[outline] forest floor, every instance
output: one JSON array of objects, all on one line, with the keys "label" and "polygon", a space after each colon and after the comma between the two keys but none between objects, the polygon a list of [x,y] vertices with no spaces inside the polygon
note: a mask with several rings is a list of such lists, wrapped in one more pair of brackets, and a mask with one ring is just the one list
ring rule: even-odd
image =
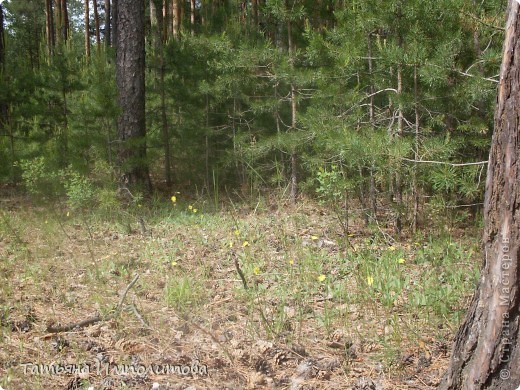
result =
[{"label": "forest floor", "polygon": [[[190,203],[177,194],[179,201],[156,200],[152,205],[123,212],[115,210],[92,214],[70,210],[65,206],[35,206],[23,198],[3,198],[0,205],[0,273],[2,277],[0,304],[1,335],[0,366],[0,387],[7,389],[113,389],[117,388],[152,389],[429,389],[437,386],[447,366],[452,341],[478,277],[480,262],[478,228],[467,231],[444,226],[441,232],[431,231],[394,241],[392,230],[380,225],[368,226],[354,220],[345,236],[332,211],[308,200],[294,206],[270,204],[265,200],[250,207],[229,205],[215,213],[202,201]],[[92,319],[91,324],[56,333],[57,327]]]}]

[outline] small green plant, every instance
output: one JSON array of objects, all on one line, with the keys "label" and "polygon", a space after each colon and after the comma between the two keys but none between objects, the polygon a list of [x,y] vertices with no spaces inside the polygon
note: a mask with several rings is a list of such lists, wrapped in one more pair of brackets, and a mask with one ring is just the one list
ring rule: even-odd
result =
[{"label": "small green plant", "polygon": [[200,280],[187,276],[182,276],[180,277],[172,277],[167,281],[164,292],[167,304],[180,311],[192,309],[204,301],[204,287]]},{"label": "small green plant", "polygon": [[375,293],[375,297],[379,299],[384,306],[391,308],[397,304],[402,293],[406,289],[410,282],[409,277],[405,271],[406,263],[402,251],[398,250],[393,246],[391,246],[381,252],[378,258],[367,259],[361,267],[363,271],[360,275],[365,278],[359,282],[366,285],[369,294]]},{"label": "small green plant", "polygon": [[61,184],[61,179],[60,174],[50,168],[47,163],[44,157],[38,157],[30,160],[20,160],[19,165],[22,170],[22,178],[25,186],[30,194],[41,200],[56,197],[63,193],[63,187]]},{"label": "small green plant", "polygon": [[67,175],[67,180],[64,185],[66,190],[67,200],[68,205],[74,210],[89,209],[93,207],[95,202],[95,191],[93,186],[89,179],[78,173],[70,170]]},{"label": "small green plant", "polygon": [[344,233],[345,237],[347,237],[349,228],[349,218],[348,195],[352,185],[345,177],[341,169],[335,165],[331,165],[329,169],[320,168],[317,175],[318,186],[316,191],[320,198],[321,203],[326,205],[335,215]]}]

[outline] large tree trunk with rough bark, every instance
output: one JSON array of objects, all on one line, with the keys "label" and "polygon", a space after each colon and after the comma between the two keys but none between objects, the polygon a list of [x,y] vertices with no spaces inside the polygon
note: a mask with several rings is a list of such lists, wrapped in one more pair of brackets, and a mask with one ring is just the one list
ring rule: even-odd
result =
[{"label": "large tree trunk with rough bark", "polygon": [[503,57],[495,118],[495,126],[489,161],[484,210],[485,225],[483,238],[484,262],[481,279],[472,301],[467,315],[456,337],[450,366],[440,386],[441,389],[492,389],[517,390],[520,385],[520,351],[518,344],[520,313],[520,271],[518,264],[520,246],[520,144],[519,140],[520,112],[520,26],[519,11],[520,5],[517,1],[509,0]]},{"label": "large tree trunk with rough bark", "polygon": [[118,119],[118,133],[120,142],[119,159],[121,174],[122,186],[138,187],[148,193],[151,188],[146,157],[145,102],[145,41],[144,37],[145,15],[145,6],[144,1],[128,0],[119,0],[117,10],[116,59],[116,78],[119,95],[118,101],[121,108],[121,113]]}]

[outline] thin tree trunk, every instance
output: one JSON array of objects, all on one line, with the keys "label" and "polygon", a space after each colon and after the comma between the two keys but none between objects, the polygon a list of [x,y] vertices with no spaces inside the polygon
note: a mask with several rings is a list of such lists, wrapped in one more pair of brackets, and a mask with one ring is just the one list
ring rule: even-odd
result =
[{"label": "thin tree trunk", "polygon": [[520,270],[518,264],[520,252],[520,78],[520,31],[519,2],[511,0],[509,3],[499,87],[492,142],[489,158],[484,206],[484,220],[485,224],[483,237],[484,261],[479,285],[475,293],[466,317],[456,336],[449,368],[439,389],[492,389],[515,390],[520,386],[520,348],[518,344],[520,316]]},{"label": "thin tree trunk", "polygon": [[253,25],[253,29],[257,28],[257,27],[259,23],[259,17],[258,4],[258,0],[252,0],[251,4],[252,12]]},{"label": "thin tree trunk", "polygon": [[[417,65],[414,65],[414,99],[415,121],[415,135],[414,156],[414,160],[417,161],[419,160],[420,133],[420,122],[418,87],[418,82]],[[417,225],[419,202],[418,192],[417,173],[417,162],[415,162],[413,167],[412,188],[413,205],[412,226],[412,233],[416,233],[417,229]]]},{"label": "thin tree trunk", "polygon": [[5,35],[4,20],[4,16],[2,4],[0,2],[0,71],[3,71],[5,67],[5,53],[6,49],[5,42]]},{"label": "thin tree trunk", "polygon": [[112,42],[111,41],[111,4],[110,0],[104,0],[105,8],[105,22],[104,35],[105,43],[106,47],[110,47]]},{"label": "thin tree trunk", "polygon": [[172,28],[173,38],[178,39],[180,35],[180,31],[182,10],[181,5],[179,0],[172,0]]},{"label": "thin tree trunk", "polygon": [[52,9],[52,4],[54,4],[54,21],[55,25],[54,28],[55,38],[55,42],[59,44],[62,40],[62,25],[63,21],[62,10],[62,4],[61,0],[56,1],[52,0],[48,0],[51,2],[51,7]]},{"label": "thin tree trunk", "polygon": [[84,21],[85,27],[84,25],[85,30],[84,39],[85,51],[85,55],[88,61],[90,57],[90,27],[89,6],[89,0],[85,0],[84,3]]},{"label": "thin tree trunk", "polygon": [[[14,138],[12,132],[12,130],[9,125],[8,103],[3,101],[0,105],[0,130],[10,127],[9,128],[11,152],[12,156],[11,166],[13,167],[14,159]],[[5,40],[4,15],[2,4],[0,4],[0,77],[4,77],[6,53]],[[11,169],[13,182],[14,182],[14,172],[12,167]]]},{"label": "thin tree trunk", "polygon": [[67,42],[68,38],[70,34],[70,28],[68,11],[67,0],[59,0],[57,1],[61,1],[61,9],[62,23],[61,21],[62,29],[61,34],[63,41],[63,42]]},{"label": "thin tree trunk", "polygon": [[[45,4],[46,24],[46,34],[47,46],[49,58],[51,58],[53,55],[55,43],[54,16],[54,11],[52,5],[52,0],[46,0]],[[2,27],[3,29],[3,24]]]},{"label": "thin tree trunk", "polygon": [[150,21],[154,42],[154,46],[159,54],[159,82],[161,109],[161,131],[164,153],[164,174],[167,188],[170,188],[171,184],[171,165],[169,127],[167,117],[166,97],[165,88],[165,69],[164,52],[163,35],[164,27],[163,8],[159,11],[161,5],[163,5],[160,0],[150,0]]},{"label": "thin tree trunk", "polygon": [[[403,205],[402,186],[402,181],[400,169],[398,165],[395,175],[395,182],[394,195],[397,209],[396,212],[395,228],[397,233],[400,234],[402,230],[402,209]],[[399,101],[398,110],[398,130],[396,136],[398,139],[401,138],[404,130],[404,121],[402,101]],[[402,70],[402,66],[400,63],[397,67],[397,95],[401,98],[403,93]]]},{"label": "thin tree trunk", "polygon": [[190,0],[190,18],[191,30],[191,34],[194,35],[195,33],[195,14],[196,10],[195,5],[195,0]]},{"label": "thin tree trunk", "polygon": [[59,158],[61,162],[63,168],[67,166],[69,162],[68,157],[69,159],[68,138],[68,105],[66,91],[64,86],[62,90],[63,108],[63,126],[60,130],[59,143],[60,154]]},{"label": "thin tree trunk", "polygon": [[[372,45],[372,33],[368,33],[368,68],[370,79],[370,88],[369,119],[371,124],[372,130],[375,130],[375,120],[374,97],[374,85],[372,77],[373,70]],[[371,218],[376,221],[377,215],[377,192],[375,180],[375,167],[376,163],[373,159],[370,170],[369,194],[371,209]]]},{"label": "thin tree trunk", "polygon": [[99,17],[97,0],[93,0],[93,5],[94,17],[95,27],[96,43],[98,52],[99,52],[101,48],[100,27]]},{"label": "thin tree trunk", "polygon": [[161,29],[161,34],[163,42],[167,42],[168,38],[172,34],[169,34],[169,29],[171,32],[170,16],[170,12],[169,1],[167,0],[163,0],[162,3],[162,20],[163,22],[161,26],[162,30]]},{"label": "thin tree trunk", "polygon": [[[290,156],[291,171],[290,190],[290,198],[293,203],[295,203],[298,195],[298,157],[296,151],[293,146]],[[291,82],[290,90],[291,102],[291,126],[290,131],[296,131],[297,127],[297,91],[294,82]],[[287,26],[288,42],[288,48],[291,64],[291,68],[294,68],[293,62],[294,50],[294,44],[292,36],[292,23],[289,19]]]},{"label": "thin tree trunk", "polygon": [[[15,173],[15,166],[14,164],[16,160],[13,128],[10,123],[9,103],[3,100],[0,104],[0,130],[6,129],[9,136],[11,158],[10,171],[12,184],[16,182]],[[4,12],[1,2],[0,4],[0,77],[4,77],[6,54],[5,30],[4,23]],[[9,82],[6,80],[1,80],[5,83]]]},{"label": "thin tree trunk", "polygon": [[[206,189],[207,187],[209,193],[210,185],[210,162],[209,164],[210,152],[209,137],[207,133],[207,132],[209,128],[209,96],[210,95],[206,94],[206,105],[205,110],[206,122],[205,149],[205,157]],[[215,190],[215,188],[212,189]]]}]

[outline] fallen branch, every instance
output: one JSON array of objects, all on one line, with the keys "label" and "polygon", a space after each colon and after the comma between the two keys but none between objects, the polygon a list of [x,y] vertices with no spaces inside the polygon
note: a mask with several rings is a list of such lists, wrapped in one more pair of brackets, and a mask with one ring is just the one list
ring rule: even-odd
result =
[{"label": "fallen branch", "polygon": [[237,256],[235,254],[234,259],[234,261],[235,267],[241,279],[245,290],[249,289],[248,288],[247,282],[244,274],[242,270],[239,265]]},{"label": "fallen branch", "polygon": [[139,312],[135,304],[131,304],[133,305],[128,305],[128,307],[132,312],[135,316],[141,323],[144,328],[149,328],[150,326]]},{"label": "fallen branch", "polygon": [[67,332],[75,329],[85,327],[94,324],[103,320],[102,316],[98,314],[98,315],[95,316],[84,320],[79,322],[61,326],[59,325],[55,326],[53,325],[49,325],[46,330],[46,331],[50,333],[54,333]]},{"label": "fallen branch", "polygon": [[124,291],[119,303],[114,314],[114,315],[118,315],[120,312],[122,308],[122,306],[128,292],[137,281],[139,278],[139,274],[136,274],[134,278],[129,284]]},{"label": "fallen branch", "polygon": [[122,309],[123,304],[127,294],[131,287],[136,283],[139,278],[139,274],[136,274],[134,278],[130,283],[125,289],[120,300],[118,305],[115,310],[115,311],[106,316],[97,315],[93,317],[74,323],[66,325],[57,325],[55,326],[51,324],[47,327],[46,331],[50,333],[57,333],[70,331],[78,328],[82,328],[102,321],[106,321],[118,317]]}]

